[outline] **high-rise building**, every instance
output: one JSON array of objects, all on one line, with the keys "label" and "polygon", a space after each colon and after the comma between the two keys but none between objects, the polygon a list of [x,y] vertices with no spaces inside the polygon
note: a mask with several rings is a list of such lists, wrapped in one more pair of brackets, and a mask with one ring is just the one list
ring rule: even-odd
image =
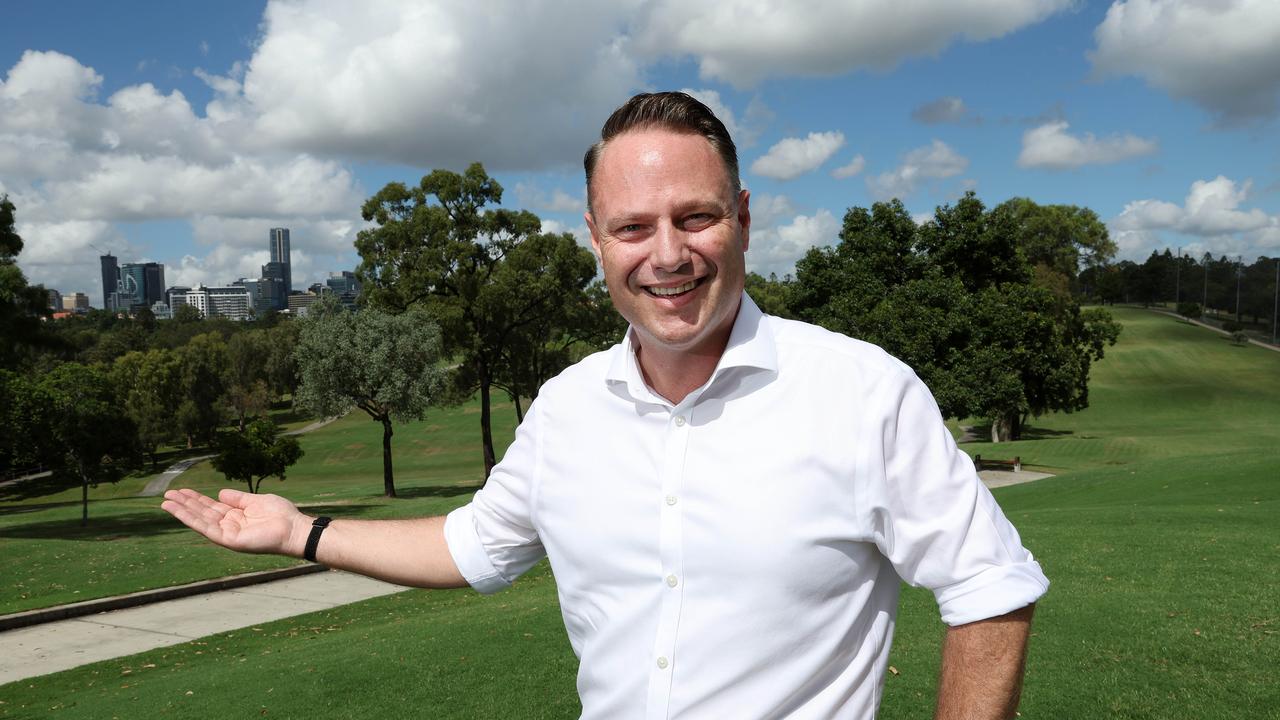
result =
[{"label": "high-rise building", "polygon": [[356,306],[356,302],[361,290],[361,285],[353,272],[349,271],[330,272],[326,284],[330,291],[334,293],[345,307],[354,310]]},{"label": "high-rise building", "polygon": [[153,262],[143,263],[144,275],[144,292],[146,304],[153,305],[157,302],[163,302],[165,285],[164,270],[163,264]]},{"label": "high-rise building", "polygon": [[120,274],[116,257],[109,254],[100,257],[102,288],[103,308],[110,311],[115,309],[115,298],[119,288]]},{"label": "high-rise building", "polygon": [[222,316],[234,320],[247,320],[252,318],[253,300],[248,289],[239,285],[210,287],[199,285],[185,294],[185,303],[196,307],[203,317]]},{"label": "high-rise building", "polygon": [[48,301],[48,308],[55,310],[63,310],[63,296],[57,289],[47,289]]},{"label": "high-rise building", "polygon": [[271,228],[270,233],[269,249],[270,253],[270,262],[275,263],[281,263],[283,267],[282,275],[284,286],[284,296],[287,297],[292,291],[290,249],[290,232],[288,228]]},{"label": "high-rise building", "polygon": [[121,311],[129,311],[135,307],[145,304],[145,286],[146,276],[145,267],[138,263],[125,263],[120,266],[117,300],[114,310]]}]

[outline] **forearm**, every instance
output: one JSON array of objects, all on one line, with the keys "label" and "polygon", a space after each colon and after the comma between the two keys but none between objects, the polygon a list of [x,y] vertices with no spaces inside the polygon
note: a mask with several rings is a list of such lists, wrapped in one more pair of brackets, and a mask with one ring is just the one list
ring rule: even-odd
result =
[{"label": "forearm", "polygon": [[[323,531],[316,552],[317,561],[330,567],[353,572],[406,586],[430,588],[451,588],[467,586],[448,550],[444,535],[444,516],[401,520],[360,520],[336,519]],[[288,554],[302,557],[307,535],[310,531],[311,518],[304,516],[305,520],[291,535]]]},{"label": "forearm", "polygon": [[944,644],[939,686],[936,720],[1001,720],[1014,717],[1020,698],[1027,643],[1034,604],[1005,615],[949,628]]}]

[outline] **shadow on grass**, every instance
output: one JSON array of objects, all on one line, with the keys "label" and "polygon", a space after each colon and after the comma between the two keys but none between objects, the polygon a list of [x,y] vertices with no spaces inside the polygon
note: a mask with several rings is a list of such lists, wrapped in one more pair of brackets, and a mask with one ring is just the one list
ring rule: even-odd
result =
[{"label": "shadow on grass", "polygon": [[79,517],[11,525],[0,529],[0,538],[80,540],[114,540],[168,533],[186,532],[186,528],[166,513],[158,511],[117,514],[95,519],[91,507],[88,526],[81,526]]},{"label": "shadow on grass", "polygon": [[401,489],[397,490],[397,499],[412,499],[428,497],[455,497],[460,495],[471,494],[480,489],[481,485],[470,485],[466,486],[420,486]]},{"label": "shadow on grass", "polygon": [[1022,432],[1021,440],[1035,440],[1060,437],[1073,435],[1075,431],[1065,430],[1055,430],[1047,428],[1029,427],[1025,427]]}]

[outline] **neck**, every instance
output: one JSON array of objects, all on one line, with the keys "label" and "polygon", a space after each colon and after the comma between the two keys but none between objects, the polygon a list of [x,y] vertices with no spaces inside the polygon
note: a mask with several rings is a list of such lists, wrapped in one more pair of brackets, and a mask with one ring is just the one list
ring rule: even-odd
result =
[{"label": "neck", "polygon": [[693,347],[681,349],[665,347],[657,341],[650,341],[639,333],[633,334],[638,364],[644,380],[653,391],[674,404],[679,404],[693,391],[705,384],[713,374],[727,346],[737,314],[736,310],[729,320],[710,337]]}]

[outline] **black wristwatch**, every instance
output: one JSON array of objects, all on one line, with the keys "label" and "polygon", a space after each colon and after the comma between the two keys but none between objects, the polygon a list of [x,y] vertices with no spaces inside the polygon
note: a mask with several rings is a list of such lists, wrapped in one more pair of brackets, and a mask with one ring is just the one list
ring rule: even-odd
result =
[{"label": "black wristwatch", "polygon": [[326,527],[330,524],[331,518],[326,516],[322,516],[315,519],[304,549],[304,558],[311,562],[317,562],[316,557],[316,552],[321,535]]}]

